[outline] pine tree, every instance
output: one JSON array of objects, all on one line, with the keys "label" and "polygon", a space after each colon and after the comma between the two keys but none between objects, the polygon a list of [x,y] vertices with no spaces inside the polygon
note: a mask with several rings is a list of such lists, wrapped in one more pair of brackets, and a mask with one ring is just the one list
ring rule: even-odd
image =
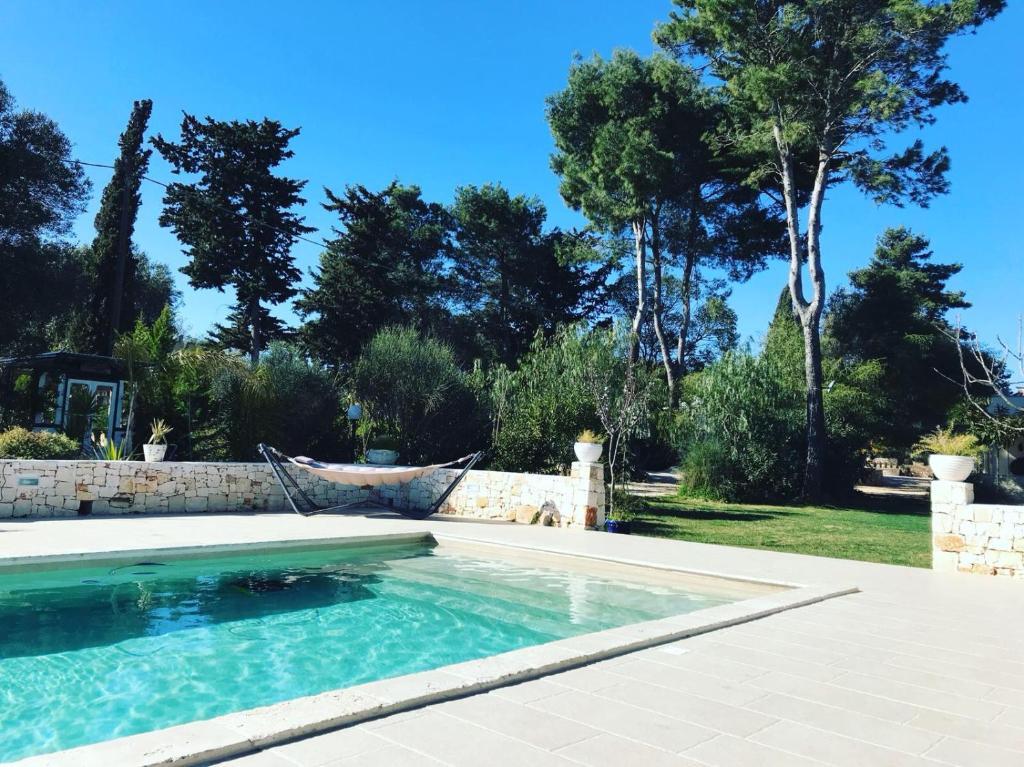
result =
[{"label": "pine tree", "polygon": [[99,210],[95,219],[96,237],[92,245],[91,274],[93,288],[84,322],[84,344],[90,352],[111,355],[116,335],[131,329],[135,321],[135,281],[138,263],[130,243],[141,199],[140,186],[153,150],[143,148],[144,136],[152,110],[152,100],[134,101],[127,127],[119,139],[120,154],[115,161],[112,178],[103,191]]},{"label": "pine tree", "polygon": [[300,274],[290,250],[299,236],[312,231],[292,209],[306,202],[299,194],[307,182],[276,175],[272,170],[295,154],[287,147],[300,129],[284,129],[278,121],[218,121],[208,117],[202,121],[186,113],[181,124],[181,142],[173,143],[158,135],[151,142],[177,173],[200,174],[194,184],[170,183],[165,196],[160,225],[172,228],[185,248],[191,262],[180,270],[189,277],[192,287],[222,290],[229,285],[235,289],[237,305],[244,314],[244,327],[249,335],[248,354],[255,365],[268,340],[267,329],[262,326],[268,312],[263,303],[280,304],[295,295]]}]

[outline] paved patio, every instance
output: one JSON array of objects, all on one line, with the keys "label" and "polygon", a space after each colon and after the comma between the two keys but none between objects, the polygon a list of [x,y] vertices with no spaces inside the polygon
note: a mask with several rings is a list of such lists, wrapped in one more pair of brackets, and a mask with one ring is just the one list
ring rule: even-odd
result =
[{"label": "paved patio", "polygon": [[294,538],[298,539],[427,530],[439,536],[674,566],[701,571],[813,585],[857,583],[862,592],[483,694],[433,705],[272,748],[223,763],[239,767],[285,767],[325,765],[720,765],[724,767],[826,765],[964,765],[1024,765],[1024,589],[1019,582],[744,549],[542,528],[433,519],[421,523],[392,519],[312,518],[279,515],[209,516],[0,522],[0,557]]}]

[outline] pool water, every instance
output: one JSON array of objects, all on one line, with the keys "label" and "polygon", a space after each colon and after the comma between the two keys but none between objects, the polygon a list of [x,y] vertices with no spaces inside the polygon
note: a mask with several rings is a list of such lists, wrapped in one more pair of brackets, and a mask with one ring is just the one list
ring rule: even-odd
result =
[{"label": "pool water", "polygon": [[262,706],[293,698],[474,659],[558,639],[734,601],[736,597],[689,591],[675,585],[590,575],[568,568],[522,564],[418,543],[358,548],[344,547],[238,553],[205,558],[155,559],[0,573],[0,762]]}]

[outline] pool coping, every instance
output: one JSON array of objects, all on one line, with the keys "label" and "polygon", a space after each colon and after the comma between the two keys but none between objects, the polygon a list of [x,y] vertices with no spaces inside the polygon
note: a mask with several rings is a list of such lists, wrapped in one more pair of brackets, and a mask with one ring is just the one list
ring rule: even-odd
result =
[{"label": "pool coping", "polygon": [[496,543],[444,532],[426,531],[362,536],[187,546],[0,558],[0,567],[88,562],[140,556],[167,555],[185,556],[258,549],[370,544],[429,540],[513,549],[690,574],[780,586],[784,590],[679,615],[586,634],[424,671],[334,690],[211,718],[26,758],[8,764],[26,767],[73,764],[77,767],[106,767],[112,764],[145,767],[204,764],[254,753],[268,747],[432,704],[484,692],[757,619],[859,591],[855,585],[813,586],[654,563],[614,556],[581,554],[556,545]]}]

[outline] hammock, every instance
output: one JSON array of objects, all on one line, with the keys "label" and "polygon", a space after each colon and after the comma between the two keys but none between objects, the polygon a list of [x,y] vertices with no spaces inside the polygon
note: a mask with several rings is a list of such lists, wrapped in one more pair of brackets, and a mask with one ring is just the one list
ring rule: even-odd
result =
[{"label": "hammock", "polygon": [[[409,518],[422,519],[434,514],[454,490],[474,464],[482,458],[483,452],[471,454],[452,462],[419,467],[413,466],[388,466],[364,464],[325,463],[304,456],[290,457],[270,446],[260,443],[257,450],[267,461],[293,511],[303,516],[346,510],[371,505],[393,510]],[[438,499],[428,508],[409,508],[393,507],[373,498],[332,506],[322,506],[313,501],[288,470],[287,465],[297,467],[329,482],[356,486],[372,490],[382,486],[404,484],[442,469],[454,468],[464,464],[464,468],[445,489]]]}]

